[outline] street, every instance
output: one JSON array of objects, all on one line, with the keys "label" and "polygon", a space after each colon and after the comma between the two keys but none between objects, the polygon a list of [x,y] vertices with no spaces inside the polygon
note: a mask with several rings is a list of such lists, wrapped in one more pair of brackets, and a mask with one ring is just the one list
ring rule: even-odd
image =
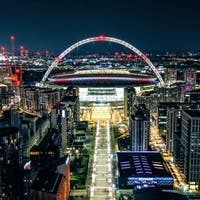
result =
[{"label": "street", "polygon": [[112,199],[112,167],[110,143],[110,122],[108,121],[97,121],[97,126],[95,138],[95,147],[93,163],[92,178],[92,184],[90,190],[90,199],[93,200]]}]

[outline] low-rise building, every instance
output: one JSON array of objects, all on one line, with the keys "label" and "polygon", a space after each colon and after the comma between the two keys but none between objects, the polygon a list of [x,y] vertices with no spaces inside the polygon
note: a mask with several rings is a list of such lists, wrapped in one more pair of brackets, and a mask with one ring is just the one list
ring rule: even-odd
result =
[{"label": "low-rise building", "polygon": [[121,152],[117,152],[117,156],[118,176],[119,189],[138,189],[152,187],[164,189],[172,189],[173,187],[173,178],[167,166],[160,153],[155,151],[138,151],[140,152],[134,151],[123,151]]},{"label": "low-rise building", "polygon": [[45,166],[44,167],[44,168],[40,170],[36,177],[31,186],[31,195],[33,200],[65,200],[69,198],[70,186],[70,169],[69,156],[67,155]]}]

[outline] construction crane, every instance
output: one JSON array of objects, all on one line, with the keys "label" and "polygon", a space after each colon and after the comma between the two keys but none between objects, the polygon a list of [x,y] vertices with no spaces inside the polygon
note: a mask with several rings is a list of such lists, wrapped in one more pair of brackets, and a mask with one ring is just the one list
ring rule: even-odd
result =
[{"label": "construction crane", "polygon": [[15,48],[14,44],[15,38],[14,36],[10,36],[11,45],[12,51],[12,61],[14,59],[15,53]]},{"label": "construction crane", "polygon": [[1,78],[0,76],[1,82],[7,81],[6,80],[10,83],[11,83],[10,81],[12,78],[12,71],[10,67],[9,66],[8,57],[6,52],[6,48],[3,46],[1,46],[2,56],[3,54],[4,60],[4,67],[1,68]]},{"label": "construction crane", "polygon": [[2,50],[2,54],[3,56],[5,61],[4,62],[5,64],[4,73],[2,73],[2,80],[8,80],[10,84],[12,83],[13,85],[18,86],[19,86],[22,80],[22,66],[18,67],[15,66],[11,68],[11,66],[9,66],[8,56],[7,55],[6,50],[4,46],[2,46],[1,49]]},{"label": "construction crane", "polygon": [[20,47],[20,58],[22,59],[24,55],[24,46],[22,44]]}]

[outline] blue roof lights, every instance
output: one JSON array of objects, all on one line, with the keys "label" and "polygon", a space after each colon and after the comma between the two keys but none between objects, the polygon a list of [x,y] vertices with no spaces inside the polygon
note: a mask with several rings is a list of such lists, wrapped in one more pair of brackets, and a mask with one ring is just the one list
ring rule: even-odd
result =
[{"label": "blue roof lights", "polygon": [[117,153],[118,157],[118,165],[119,173],[121,177],[160,177],[171,177],[171,175],[168,170],[168,169],[165,164],[164,166],[164,161],[162,157],[159,152],[153,152],[149,151],[141,152],[129,151],[123,152],[123,151]]}]

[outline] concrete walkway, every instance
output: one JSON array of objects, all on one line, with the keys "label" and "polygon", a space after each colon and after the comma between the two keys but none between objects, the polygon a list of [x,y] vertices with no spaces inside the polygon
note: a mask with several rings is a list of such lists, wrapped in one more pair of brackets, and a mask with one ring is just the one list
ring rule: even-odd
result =
[{"label": "concrete walkway", "polygon": [[110,122],[108,121],[97,121],[97,126],[95,142],[95,149],[93,163],[92,181],[92,185],[90,189],[90,199],[93,200],[105,200],[112,199],[112,169],[111,165],[112,161],[111,160],[110,139]]}]

